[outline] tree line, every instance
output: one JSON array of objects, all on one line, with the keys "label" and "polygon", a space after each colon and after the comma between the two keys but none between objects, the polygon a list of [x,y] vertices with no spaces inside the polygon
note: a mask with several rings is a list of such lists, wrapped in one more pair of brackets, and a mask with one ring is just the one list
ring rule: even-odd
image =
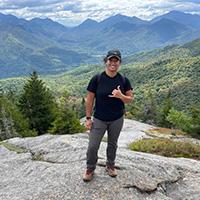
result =
[{"label": "tree line", "polygon": [[[0,140],[1,140],[16,136],[24,137],[41,135],[46,133],[57,134],[71,134],[84,131],[85,129],[80,123],[80,118],[84,117],[85,113],[85,101],[84,97],[80,98],[70,96],[68,92],[64,92],[61,96],[54,97],[50,90],[46,87],[44,82],[39,78],[37,72],[33,72],[30,77],[24,85],[22,91],[18,94],[11,92],[5,94],[0,90]],[[172,96],[173,90],[168,89],[168,91],[161,101],[158,93],[154,90],[149,89],[146,93],[144,93],[140,101],[135,101],[127,107],[127,112],[126,116],[129,118],[138,120],[144,122],[162,127],[182,129],[185,132],[200,135],[200,103],[197,103],[184,110],[180,110],[174,103]]]},{"label": "tree line", "polygon": [[[0,93],[0,140],[6,139],[10,137],[17,136],[25,137],[30,136],[34,136],[41,135],[46,133],[57,134],[71,134],[84,131],[84,127],[80,124],[79,117],[75,109],[74,104],[71,105],[70,97],[66,95],[57,99],[51,94],[50,90],[46,87],[44,82],[39,78],[37,72],[34,71],[30,76],[30,77],[25,84],[20,94],[16,95],[15,93],[11,92],[4,94],[2,90]],[[84,111],[82,105],[82,116]]]},{"label": "tree line", "polygon": [[149,89],[144,95],[142,100],[133,104],[128,108],[127,117],[141,121],[147,123],[158,126],[167,128],[178,129],[190,134],[193,136],[199,136],[200,134],[200,103],[197,103],[191,106],[184,110],[180,110],[175,104],[172,98],[172,90],[169,88],[167,93],[165,97],[161,100],[160,101],[159,96],[156,91]]}]

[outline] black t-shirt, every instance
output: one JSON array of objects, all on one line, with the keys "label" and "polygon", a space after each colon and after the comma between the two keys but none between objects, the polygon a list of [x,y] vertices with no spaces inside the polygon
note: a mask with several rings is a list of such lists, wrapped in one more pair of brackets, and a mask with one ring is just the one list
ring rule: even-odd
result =
[{"label": "black t-shirt", "polygon": [[122,100],[118,98],[110,97],[108,95],[112,95],[112,91],[118,87],[120,84],[120,88],[123,94],[127,91],[132,89],[130,82],[126,77],[122,77],[122,75],[118,73],[115,77],[110,77],[106,74],[105,70],[101,75],[95,75],[90,81],[87,88],[88,91],[95,93],[95,100],[94,117],[103,121],[112,121],[118,119],[123,116],[124,112],[124,104]]}]

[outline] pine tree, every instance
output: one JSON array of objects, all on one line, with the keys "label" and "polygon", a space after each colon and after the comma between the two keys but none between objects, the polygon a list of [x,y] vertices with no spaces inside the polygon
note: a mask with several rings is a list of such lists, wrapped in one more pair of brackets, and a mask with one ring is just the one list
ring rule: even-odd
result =
[{"label": "pine tree", "polygon": [[44,82],[38,78],[38,74],[34,71],[31,75],[30,78],[24,86],[23,91],[19,99],[19,106],[22,112],[29,120],[29,124],[30,128],[37,131],[39,135],[45,133],[49,128],[55,117],[54,110],[55,112],[55,107],[56,107],[54,99],[49,90],[44,86]]}]

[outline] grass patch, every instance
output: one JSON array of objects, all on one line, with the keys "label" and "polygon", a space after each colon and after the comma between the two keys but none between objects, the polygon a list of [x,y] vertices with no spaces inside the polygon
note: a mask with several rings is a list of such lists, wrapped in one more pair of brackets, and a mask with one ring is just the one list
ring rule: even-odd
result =
[{"label": "grass patch", "polygon": [[136,141],[130,144],[129,143],[129,148],[134,151],[138,151],[142,152],[151,153],[168,157],[180,157],[191,158],[195,159],[200,160],[200,147],[199,145],[188,142],[185,142],[173,141],[169,139],[146,139],[142,140]]},{"label": "grass patch", "polygon": [[159,135],[166,135],[181,136],[189,136],[188,134],[182,131],[177,129],[172,129],[159,127],[157,128],[150,129],[144,132],[150,135],[156,135],[154,136]]},{"label": "grass patch", "polygon": [[0,142],[0,145],[4,146],[6,148],[11,151],[13,151],[17,153],[25,153],[29,151],[26,149],[15,145],[7,142]]},{"label": "grass patch", "polygon": [[43,155],[39,153],[36,153],[32,155],[32,160],[37,161],[44,161],[44,159]]}]

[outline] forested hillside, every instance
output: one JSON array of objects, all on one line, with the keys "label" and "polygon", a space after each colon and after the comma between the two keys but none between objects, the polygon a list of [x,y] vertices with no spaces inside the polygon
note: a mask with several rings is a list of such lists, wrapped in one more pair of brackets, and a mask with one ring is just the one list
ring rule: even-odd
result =
[{"label": "forested hillside", "polygon": [[[134,88],[136,101],[142,101],[146,93],[151,89],[153,93],[155,93],[158,98],[158,102],[165,96],[169,89],[171,90],[173,99],[175,104],[179,109],[183,109],[191,105],[198,103],[200,98],[200,83],[199,79],[200,75],[200,39],[198,39],[180,46],[176,45],[172,46],[168,46],[162,49],[157,49],[153,51],[138,54],[124,58],[124,63],[121,67],[121,73],[127,76],[130,80]],[[43,78],[51,90],[57,95],[61,94],[63,91],[67,91],[70,95],[78,97],[84,96],[86,92],[86,86],[90,78],[95,74],[104,70],[103,61],[102,62],[102,66],[98,65],[82,66],[59,75],[45,76]],[[22,86],[25,79],[20,78],[12,79],[5,79],[0,82],[3,91],[9,90],[9,88],[15,88],[14,90],[18,89]]]},{"label": "forested hillside", "polygon": [[[170,88],[175,105],[181,109],[185,108],[190,105],[198,103],[200,98],[200,83],[199,79],[200,75],[200,39],[188,43],[181,46],[169,46],[162,49],[158,49],[150,52],[142,53],[138,55],[134,55],[131,57],[125,58],[124,61],[128,63],[121,66],[121,73],[125,75],[130,79],[135,91],[135,97],[137,101],[142,101],[145,93],[151,89],[158,96],[160,100],[164,97]],[[86,92],[86,86],[90,78],[96,73],[104,70],[103,63],[102,66],[82,66],[58,77],[52,77],[47,79],[50,85],[56,90],[56,88],[62,90],[66,89],[70,94],[77,96]],[[137,56],[137,62],[129,61],[135,59]]]}]

